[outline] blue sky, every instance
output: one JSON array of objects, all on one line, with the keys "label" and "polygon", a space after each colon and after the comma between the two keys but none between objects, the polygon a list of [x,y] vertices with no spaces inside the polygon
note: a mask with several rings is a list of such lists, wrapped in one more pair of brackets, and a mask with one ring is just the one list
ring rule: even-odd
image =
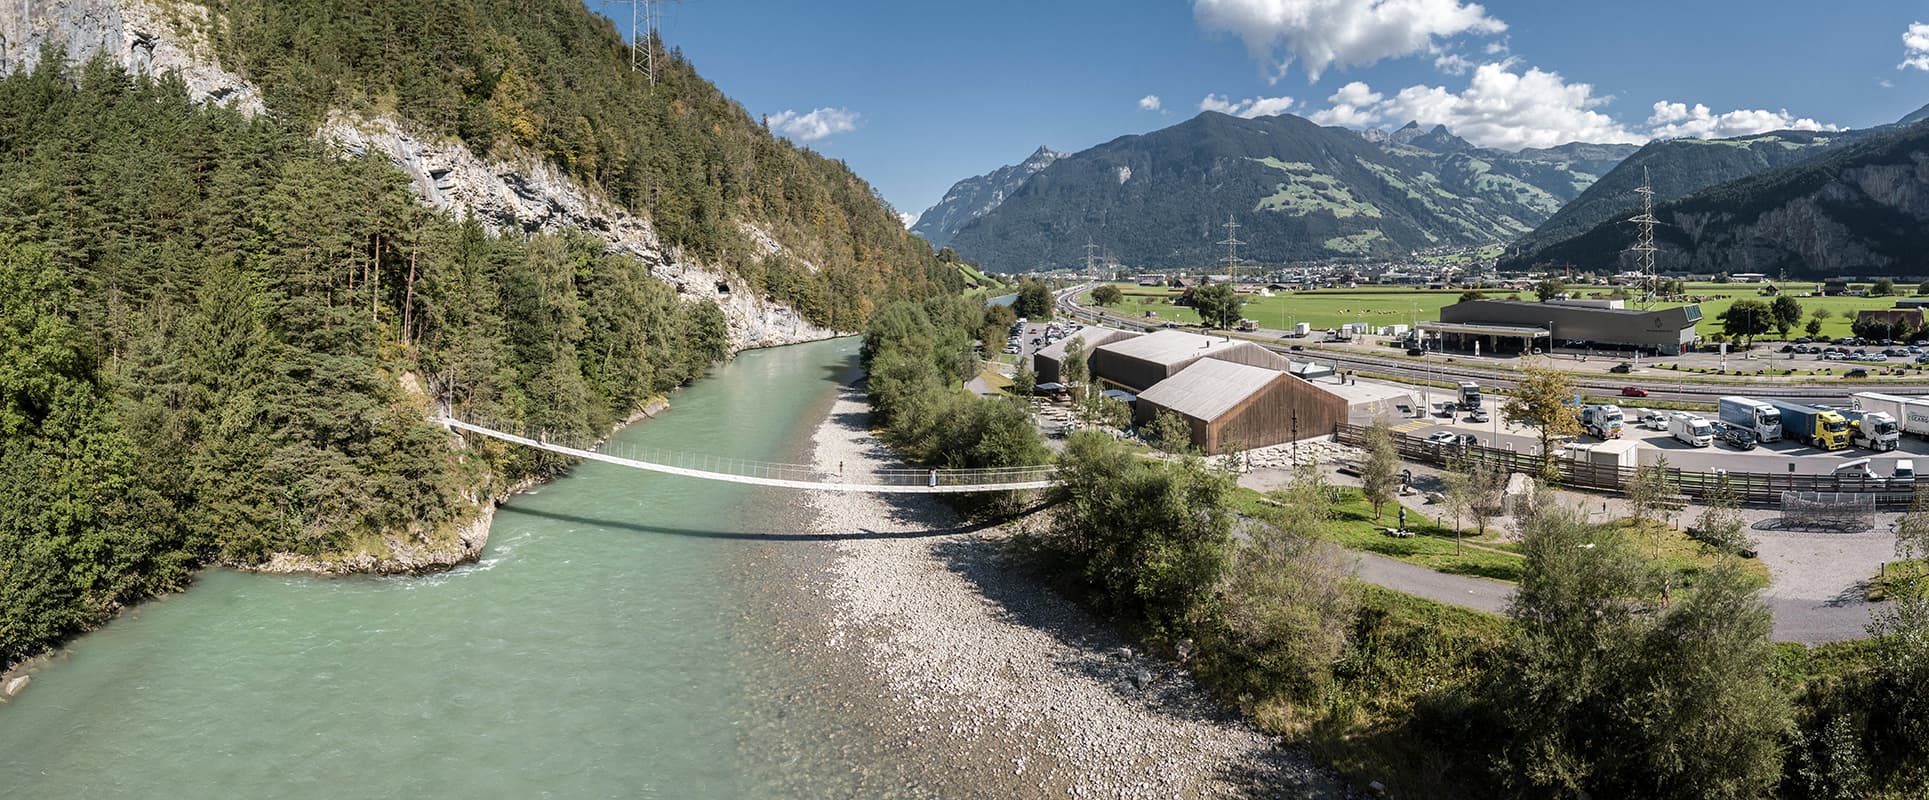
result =
[{"label": "blue sky", "polygon": [[[1857,0],[1823,5],[1715,0],[1626,0],[1609,4],[1498,0],[1478,5],[1456,0],[1186,0],[1135,2],[980,0],[974,3],[762,0],[686,0],[663,5],[663,34],[728,94],[803,144],[848,163],[901,212],[918,213],[937,201],[954,181],[1019,161],[1041,144],[1067,152],[1184,121],[1206,105],[1232,113],[1294,113],[1333,125],[1395,127],[1412,118],[1445,125],[1478,144],[1512,149],[1571,141],[1644,141],[1655,136],[1738,135],[1782,127],[1862,127],[1887,123],[1929,102],[1929,8],[1921,2]],[[588,0],[628,30],[628,5]]]}]

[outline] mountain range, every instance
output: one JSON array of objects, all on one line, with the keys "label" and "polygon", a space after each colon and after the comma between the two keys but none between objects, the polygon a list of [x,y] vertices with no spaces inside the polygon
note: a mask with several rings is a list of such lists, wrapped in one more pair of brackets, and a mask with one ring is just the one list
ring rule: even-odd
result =
[{"label": "mountain range", "polygon": [[[1656,206],[1658,266],[1662,271],[1787,273],[1792,276],[1929,276],[1929,161],[1929,120],[1873,128],[1807,159],[1708,187]],[[1577,235],[1520,255],[1511,265],[1559,262],[1590,269],[1628,269],[1627,251],[1637,232],[1617,214]],[[1717,143],[1693,145],[1698,151],[1721,152]]]},{"label": "mountain range", "polygon": [[1004,166],[987,174],[965,179],[954,184],[939,203],[924,211],[911,227],[911,231],[923,237],[935,247],[946,246],[961,227],[994,209],[1033,175],[1066,155],[1042,146],[1020,164]]},{"label": "mountain range", "polygon": [[963,256],[999,272],[1059,268],[1082,264],[1088,239],[1121,262],[1153,268],[1192,267],[1221,259],[1228,220],[1238,221],[1243,257],[1262,262],[1343,257],[1392,257],[1427,248],[1497,243],[1531,231],[1634,151],[1634,146],[1577,144],[1511,153],[1476,147],[1438,126],[1428,130],[1416,125],[1372,136],[1287,115],[1247,119],[1206,111],[1185,122],[1147,134],[1122,137],[1078,153],[1057,157],[1010,189],[1006,186],[1025,171],[1022,164],[962,182],[946,195],[979,199],[963,224],[950,202],[935,205],[918,224],[922,229],[935,212],[956,231],[943,239]]}]

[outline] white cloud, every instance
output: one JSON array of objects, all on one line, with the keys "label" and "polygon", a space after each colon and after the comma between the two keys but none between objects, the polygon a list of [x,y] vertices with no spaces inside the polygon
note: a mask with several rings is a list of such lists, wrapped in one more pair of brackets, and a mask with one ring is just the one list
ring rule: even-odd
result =
[{"label": "white cloud", "polygon": [[1336,93],[1328,97],[1331,107],[1309,114],[1309,120],[1322,125],[1336,125],[1348,127],[1365,127],[1380,121],[1380,116],[1375,109],[1383,99],[1383,95],[1372,91],[1366,83],[1355,81],[1342,86]]},{"label": "white cloud", "polygon": [[1566,82],[1558,73],[1531,68],[1518,73],[1512,60],[1479,65],[1465,90],[1455,93],[1443,87],[1411,86],[1369,107],[1381,119],[1414,120],[1425,126],[1442,125],[1477,146],[1514,150],[1527,147],[1546,147],[1574,141],[1639,143],[1645,139],[1596,109],[1610,99],[1594,96],[1591,84]]},{"label": "white cloud", "polygon": [[788,110],[766,117],[766,123],[769,128],[783,135],[805,142],[817,141],[836,134],[850,132],[857,129],[860,119],[860,114],[841,108],[819,108],[806,113]]},{"label": "white cloud", "polygon": [[1271,80],[1281,78],[1295,61],[1299,62],[1313,82],[1329,67],[1366,66],[1381,60],[1427,52],[1439,38],[1466,34],[1497,34],[1507,29],[1504,23],[1487,15],[1482,5],[1454,0],[1193,0],[1195,21],[1204,31],[1233,33],[1245,44],[1252,57],[1272,70]]},{"label": "white cloud", "polygon": [[1894,88],[1894,84],[1891,80],[1885,79],[1878,79],[1877,84],[1884,89],[1890,89]]},{"label": "white cloud", "polygon": [[1472,61],[1457,53],[1443,51],[1436,55],[1433,63],[1436,69],[1444,73],[1457,76],[1465,74],[1475,66]]},{"label": "white cloud", "polygon": [[1488,43],[1484,48],[1484,52],[1488,55],[1502,55],[1509,52],[1509,43],[1507,39],[1503,38],[1502,40]]},{"label": "white cloud", "polygon": [[1905,49],[1905,60],[1898,65],[1898,69],[1911,68],[1929,71],[1929,23],[1916,22],[1909,26],[1902,37]]},{"label": "white cloud", "polygon": [[1197,105],[1200,111],[1213,111],[1249,119],[1256,117],[1278,115],[1287,111],[1297,102],[1290,96],[1245,98],[1235,102],[1226,97],[1215,94],[1209,94]]},{"label": "white cloud", "polygon": [[1159,111],[1162,107],[1162,102],[1160,97],[1154,94],[1149,94],[1138,100],[1138,106],[1141,110],[1150,111]]},{"label": "white cloud", "polygon": [[922,215],[913,213],[902,212],[897,215],[903,226],[908,229],[914,226]]},{"label": "white cloud", "polygon": [[1646,121],[1654,138],[1722,138],[1751,135],[1776,130],[1836,131],[1840,126],[1821,123],[1809,118],[1796,118],[1785,110],[1775,111],[1742,109],[1715,115],[1706,105],[1696,104],[1691,107],[1683,103],[1656,102],[1653,106],[1654,113]]}]

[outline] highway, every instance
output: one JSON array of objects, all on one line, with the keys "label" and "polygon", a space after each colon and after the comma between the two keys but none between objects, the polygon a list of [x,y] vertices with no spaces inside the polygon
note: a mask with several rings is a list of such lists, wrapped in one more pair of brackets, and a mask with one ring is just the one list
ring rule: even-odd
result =
[{"label": "highway", "polygon": [[[1909,384],[1867,380],[1818,385],[1804,385],[1764,383],[1752,386],[1743,383],[1707,384],[1663,380],[1653,372],[1632,376],[1593,377],[1570,372],[1576,388],[1588,394],[1615,398],[1623,387],[1636,384],[1648,392],[1648,399],[1714,405],[1720,396],[1742,394],[1847,406],[1853,391],[1876,391],[1902,395],[1929,395],[1929,384]],[[1443,356],[1429,356],[1425,361],[1373,355],[1306,344],[1298,351],[1266,339],[1282,337],[1285,332],[1265,329],[1242,337],[1296,360],[1329,363],[1337,369],[1353,370],[1413,381],[1453,382],[1470,379],[1488,388],[1512,389],[1517,371],[1446,362]],[[1056,296],[1059,306],[1075,316],[1130,330],[1146,330],[1152,327],[1136,320],[1078,304],[1077,295],[1089,289],[1089,284],[1062,291]]]}]

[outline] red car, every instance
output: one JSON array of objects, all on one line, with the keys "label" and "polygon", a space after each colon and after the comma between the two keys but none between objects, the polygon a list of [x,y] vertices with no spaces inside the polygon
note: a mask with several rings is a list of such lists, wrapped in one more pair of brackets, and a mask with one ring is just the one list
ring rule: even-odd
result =
[{"label": "red car", "polygon": [[1626,397],[1647,397],[1649,393],[1645,390],[1637,387],[1629,386],[1621,389],[1620,394]]}]

